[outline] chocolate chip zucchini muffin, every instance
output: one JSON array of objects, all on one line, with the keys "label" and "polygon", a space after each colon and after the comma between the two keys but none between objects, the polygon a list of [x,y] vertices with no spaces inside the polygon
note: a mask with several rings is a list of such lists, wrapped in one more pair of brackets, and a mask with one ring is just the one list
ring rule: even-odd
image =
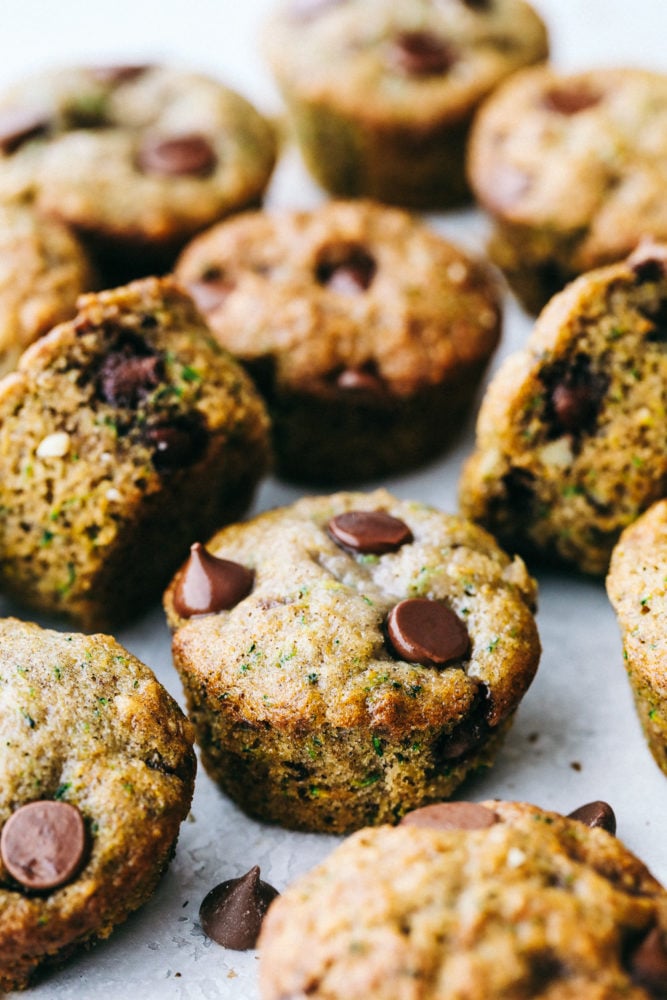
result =
[{"label": "chocolate chip zucchini muffin", "polygon": [[0,199],[31,200],[41,211],[64,221],[84,238],[116,282],[169,269],[179,248],[196,232],[228,214],[260,200],[274,165],[275,139],[272,127],[246,100],[214,79],[166,67],[130,65],[85,67],[49,71],[16,84],[0,97]]},{"label": "chocolate chip zucchini muffin", "polygon": [[58,323],[74,314],[77,296],[93,287],[94,280],[91,267],[81,245],[65,226],[55,220],[40,217],[27,207],[19,205],[0,205],[0,376],[14,368],[22,351],[31,343]]},{"label": "chocolate chip zucchini muffin", "polygon": [[337,195],[366,196],[417,208],[447,207],[469,198],[464,169],[465,146],[472,116],[486,95],[517,68],[546,59],[548,46],[545,28],[535,10],[522,0],[362,0],[284,0],[267,24],[264,39],[267,57],[288,107],[293,127],[308,167],[323,186]]},{"label": "chocolate chip zucchini muffin", "polygon": [[37,968],[60,963],[76,949],[108,936],[114,927],[149,898],[173,855],[180,824],[187,814],[192,796],[196,763],[193,751],[191,727],[176,704],[148,668],[108,636],[59,633],[13,619],[0,620],[0,901],[0,990],[25,987]]},{"label": "chocolate chip zucchini muffin", "polygon": [[309,498],[218,532],[205,546],[197,544],[165,595],[165,609],[174,632],[173,649],[207,771],[250,816],[292,828],[338,832],[397,819],[414,806],[450,795],[468,774],[490,763],[536,670],[540,648],[534,617],[535,585],[520,559],[510,560],[487,533],[463,520],[420,504],[397,500],[384,490]]},{"label": "chocolate chip zucchini muffin", "polygon": [[536,312],[571,279],[585,271],[624,259],[644,235],[667,240],[667,75],[636,69],[598,69],[564,75],[547,66],[520,72],[497,91],[482,108],[472,131],[469,152],[469,177],[476,196],[495,221],[489,251],[526,307]]},{"label": "chocolate chip zucchini muffin", "polygon": [[667,615],[667,501],[661,500],[653,505],[624,531],[613,551],[607,581],[607,591],[618,618],[623,642],[623,657],[643,730],[651,751],[660,768],[667,774],[667,674],[663,652],[665,640]]},{"label": "chocolate chip zucchini muffin", "polygon": [[89,630],[120,622],[156,598],[186,554],[193,537],[205,537],[223,522],[242,515],[267,464],[268,442],[267,417],[262,403],[242,369],[214,342],[189,297],[170,279],[149,278],[120,289],[82,296],[76,318],[57,327],[25,352],[17,368],[0,383],[0,585],[5,592],[34,609],[63,614]]},{"label": "chocolate chip zucchini muffin", "polygon": [[623,529],[653,502],[667,494],[667,457],[664,444],[667,425],[667,246],[645,243],[624,262],[584,274],[553,299],[540,316],[525,348],[508,358],[488,388],[478,419],[476,449],[464,467],[460,487],[461,511],[491,531],[507,549],[568,564],[595,576],[606,572],[613,547]]},{"label": "chocolate chip zucchini muffin", "polygon": [[667,892],[636,857],[607,831],[521,802],[446,803],[410,814],[400,826],[361,830],[343,843],[319,866],[289,887],[270,907],[260,935],[260,989],[262,1000],[290,1000],[303,997],[329,1000],[491,1000],[662,1000],[667,994]]},{"label": "chocolate chip zucchini muffin", "polygon": [[323,484],[353,483],[392,474],[425,462],[443,449],[462,425],[476,388],[500,335],[500,290],[485,264],[474,260],[401,210],[364,202],[331,202],[310,212],[249,213],[223,223],[193,240],[178,261],[176,275],[190,290],[218,340],[248,367],[268,402],[273,421],[278,470],[286,478]]}]

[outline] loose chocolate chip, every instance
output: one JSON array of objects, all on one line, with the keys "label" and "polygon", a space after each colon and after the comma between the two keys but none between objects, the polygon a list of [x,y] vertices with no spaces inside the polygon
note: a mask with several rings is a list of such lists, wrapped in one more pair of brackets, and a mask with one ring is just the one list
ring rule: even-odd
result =
[{"label": "loose chocolate chip", "polygon": [[17,108],[0,111],[0,152],[7,156],[17,150],[22,144],[31,139],[44,134],[48,131],[51,122],[45,115],[38,112]]},{"label": "loose chocolate chip", "polygon": [[186,467],[195,463],[202,455],[206,447],[208,436],[202,422],[193,415],[189,417],[176,417],[171,421],[155,425],[146,429],[146,437],[150,445],[154,448],[153,463],[157,470],[162,471]]},{"label": "loose chocolate chip", "polygon": [[659,927],[654,927],[633,954],[630,960],[630,964],[633,980],[636,984],[645,988],[658,1000],[667,997],[667,942]]},{"label": "loose chocolate chip", "polygon": [[149,347],[141,337],[126,336],[121,338],[105,358],[100,370],[98,379],[99,393],[102,399],[114,406],[134,407],[160,383],[163,372],[162,361]]},{"label": "loose chocolate chip", "polygon": [[565,85],[558,87],[554,87],[544,95],[543,104],[547,109],[566,116],[572,116],[597,105],[601,100],[600,95],[572,86]]},{"label": "loose chocolate chip", "polygon": [[215,612],[228,609],[239,603],[252,589],[254,573],[241,564],[213,556],[201,543],[197,542],[191,546],[191,555],[181,573],[174,592],[173,602],[176,612],[182,617]]},{"label": "loose chocolate chip", "polygon": [[390,63],[403,73],[413,76],[428,76],[441,74],[449,70],[456,60],[453,50],[441,40],[428,31],[406,31],[398,34],[394,39],[389,54]]},{"label": "loose chocolate chip", "polygon": [[417,662],[431,666],[441,666],[465,656],[469,649],[469,636],[465,625],[454,612],[441,602],[423,598],[403,600],[391,610],[387,619],[387,630],[390,641],[397,655],[410,662]]},{"label": "loose chocolate chip", "polygon": [[137,157],[137,165],[143,173],[167,176],[208,176],[217,164],[217,157],[209,139],[197,133],[171,137],[146,136],[139,149]]},{"label": "loose chocolate chip", "polygon": [[260,868],[256,865],[242,877],[225,881],[209,892],[202,902],[199,912],[200,921],[204,932],[213,940],[224,947],[236,950],[247,950],[255,947],[259,934],[264,916],[270,904],[279,894],[272,886],[260,879]]},{"label": "loose chocolate chip", "polygon": [[395,551],[403,545],[411,541],[413,537],[409,528],[402,520],[380,511],[352,511],[334,517],[329,521],[328,530],[333,540],[348,550],[363,553],[378,554]]},{"label": "loose chocolate chip", "polygon": [[386,396],[386,388],[380,376],[368,370],[357,368],[351,369],[347,368],[340,372],[336,379],[336,386],[341,390],[360,393],[373,396]]},{"label": "loose chocolate chip", "polygon": [[597,800],[581,806],[568,814],[568,817],[579,821],[592,828],[598,827],[602,828],[612,835],[616,833],[616,818],[612,807],[604,801]]},{"label": "loose chocolate chip", "polygon": [[78,809],[72,805],[61,801],[43,800],[32,802],[17,809],[4,825],[0,839],[0,854],[7,871],[15,880],[28,889],[42,891],[53,889],[70,881],[81,867],[86,851],[86,832],[82,816]]},{"label": "loose chocolate chip", "polygon": [[125,65],[105,65],[90,67],[88,69],[88,75],[101,84],[113,86],[136,79],[143,75],[152,67],[149,64]]},{"label": "loose chocolate chip", "polygon": [[474,830],[488,828],[498,822],[498,816],[485,806],[476,803],[460,801],[438,803],[420,808],[406,814],[401,821],[400,825],[412,826],[442,830]]},{"label": "loose chocolate chip", "polygon": [[341,248],[329,248],[322,256],[316,267],[316,280],[320,284],[339,294],[348,295],[356,295],[368,290],[374,278],[377,266],[375,260],[363,247],[356,246]]}]

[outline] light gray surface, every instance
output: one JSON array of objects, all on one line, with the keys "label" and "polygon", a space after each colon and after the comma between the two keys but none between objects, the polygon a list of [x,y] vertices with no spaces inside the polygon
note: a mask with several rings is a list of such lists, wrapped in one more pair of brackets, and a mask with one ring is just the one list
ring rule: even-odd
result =
[{"label": "light gray surface", "polygon": [[[591,799],[606,798],[616,808],[621,838],[648,863],[655,875],[667,883],[667,783],[650,756],[640,734],[623,669],[617,626],[601,584],[556,575],[541,577],[539,624],[544,651],[537,679],[525,699],[495,769],[466,787],[468,798],[500,797],[521,799],[566,812]],[[234,953],[205,940],[196,917],[201,899],[212,886],[259,863],[264,877],[279,889],[330,852],[336,838],[289,833],[252,823],[227,801],[200,770],[191,818],[183,827],[175,861],[153,900],[107,941],[29,991],[30,1000],[112,1000],[135,996],[147,1000],[257,1000],[255,952]],[[187,3],[118,0],[103,5],[84,0],[2,0],[0,87],[32,70],[71,61],[164,59],[216,73],[270,112],[280,104],[256,48],[257,28],[270,0],[191,0]],[[594,64],[639,64],[667,71],[667,2],[661,0],[534,0],[551,27],[555,63],[567,69]],[[460,465],[472,445],[472,425],[461,444],[442,461],[418,473],[385,484],[402,497],[423,500],[454,511]],[[137,625],[120,633],[118,639],[151,666],[170,691],[180,698],[180,685],[171,664],[168,635],[159,608]],[[269,204],[295,207],[312,206],[324,197],[306,175],[294,151],[286,153],[272,185]],[[478,212],[431,217],[434,226],[469,249],[482,250],[486,227]],[[522,342],[532,323],[508,298],[504,340],[497,360]],[[256,511],[296,499],[300,492],[271,480],[261,488],[255,507]]]}]

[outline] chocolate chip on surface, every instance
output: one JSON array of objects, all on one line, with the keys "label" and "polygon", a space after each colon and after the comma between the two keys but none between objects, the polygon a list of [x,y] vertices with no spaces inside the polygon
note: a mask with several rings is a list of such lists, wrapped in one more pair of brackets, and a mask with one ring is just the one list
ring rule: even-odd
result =
[{"label": "chocolate chip on surface", "polygon": [[44,114],[20,108],[6,109],[0,113],[0,152],[6,155],[13,153],[25,142],[47,132],[51,122]]},{"label": "chocolate chip on surface", "polygon": [[255,947],[259,934],[264,916],[270,904],[279,894],[272,886],[260,879],[260,868],[256,865],[242,877],[225,881],[209,892],[201,904],[199,915],[202,927],[207,936],[224,947],[236,950],[247,950]]},{"label": "chocolate chip on surface", "polygon": [[372,255],[360,245],[341,248],[337,247],[328,248],[323,254],[316,268],[316,279],[318,283],[339,294],[348,295],[356,295],[368,290],[375,276],[377,267],[376,262]]},{"label": "chocolate chip on surface", "polygon": [[176,417],[172,421],[158,424],[147,429],[146,436],[150,445],[154,448],[153,463],[157,470],[162,471],[186,467],[193,464],[200,458],[206,447],[207,433],[202,423],[193,416]]},{"label": "chocolate chip on surface", "polygon": [[627,259],[627,264],[634,273],[640,283],[661,281],[667,274],[667,248],[661,244],[657,244],[649,237],[640,242],[636,248]]},{"label": "chocolate chip on surface", "polygon": [[454,53],[448,45],[428,31],[403,31],[394,38],[390,53],[390,61],[398,69],[410,76],[425,76],[436,75],[446,72],[455,62]]},{"label": "chocolate chip on surface", "polygon": [[217,157],[209,139],[197,133],[171,137],[145,136],[137,155],[137,165],[143,173],[170,176],[208,176],[217,164]]},{"label": "chocolate chip on surface", "polygon": [[409,812],[402,818],[400,825],[413,826],[442,830],[472,830],[488,828],[498,822],[498,816],[485,806],[476,803],[460,801],[452,801],[432,804]]},{"label": "chocolate chip on surface", "polygon": [[546,108],[559,114],[567,116],[572,116],[599,104],[601,99],[599,95],[571,85],[566,85],[553,88],[544,95],[543,103]]},{"label": "chocolate chip on surface", "polygon": [[387,630],[390,642],[398,656],[410,662],[416,662],[431,666],[440,666],[462,658],[468,653],[470,643],[467,628],[454,612],[441,602],[423,598],[403,600],[392,609],[387,618]]},{"label": "chocolate chip on surface", "polygon": [[409,528],[402,520],[380,511],[351,511],[332,518],[329,522],[328,531],[335,542],[352,551],[368,554],[379,554],[395,551],[403,545],[411,541],[413,536]]},{"label": "chocolate chip on surface", "polygon": [[592,828],[598,827],[602,828],[612,835],[616,833],[616,818],[612,807],[607,803],[601,800],[598,800],[585,804],[568,814],[569,818],[577,820]]},{"label": "chocolate chip on surface", "polygon": [[648,990],[650,994],[658,1000],[663,1000],[667,995],[667,941],[664,935],[658,927],[654,927],[631,956],[630,965],[633,981]]},{"label": "chocolate chip on surface", "polygon": [[254,580],[254,573],[241,564],[213,556],[201,543],[197,542],[191,546],[191,556],[182,571],[174,591],[173,601],[176,612],[183,617],[216,612],[229,609],[239,603],[251,591]]},{"label": "chocolate chip on surface", "polygon": [[0,854],[7,871],[15,880],[28,889],[42,891],[56,888],[70,881],[80,869],[86,853],[86,832],[82,816],[75,806],[61,801],[39,800],[22,806],[13,813],[4,825],[0,839]]}]

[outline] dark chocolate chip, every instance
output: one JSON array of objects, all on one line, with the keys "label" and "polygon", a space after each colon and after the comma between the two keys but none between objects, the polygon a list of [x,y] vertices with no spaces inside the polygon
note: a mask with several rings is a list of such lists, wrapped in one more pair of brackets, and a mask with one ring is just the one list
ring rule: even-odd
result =
[{"label": "dark chocolate chip", "polygon": [[252,589],[255,573],[239,563],[213,556],[201,543],[197,542],[191,546],[191,554],[180,575],[174,591],[173,601],[176,612],[182,617],[190,617],[194,615],[210,613],[228,609],[239,603]]},{"label": "dark chocolate chip", "polygon": [[127,407],[134,407],[160,384],[163,373],[162,360],[154,353],[142,338],[128,335],[121,338],[104,359],[98,377],[99,393],[102,399],[114,406]]},{"label": "dark chocolate chip", "polygon": [[137,79],[148,71],[152,67],[148,64],[144,64],[126,65],[119,64],[115,65],[104,65],[89,67],[87,71],[89,76],[101,84],[106,85],[114,86]]},{"label": "dark chocolate chip", "polygon": [[601,800],[597,800],[581,806],[568,814],[569,818],[577,820],[592,828],[600,827],[613,835],[616,833],[616,818],[612,807],[607,803]]},{"label": "dark chocolate chip", "polygon": [[406,814],[401,821],[400,825],[442,830],[474,830],[487,828],[492,826],[499,821],[497,815],[485,806],[476,803],[459,801],[437,803],[417,809]]},{"label": "dark chocolate chip", "polygon": [[658,1000],[663,1000],[667,995],[667,940],[659,927],[654,927],[635,951],[630,960],[630,965],[633,981],[648,990],[650,994]]},{"label": "dark chocolate chip", "polygon": [[0,111],[0,152],[6,155],[13,153],[23,144],[29,140],[46,133],[51,125],[50,121],[43,113],[17,108]]},{"label": "dark chocolate chip", "polygon": [[667,248],[659,244],[654,243],[652,239],[644,239],[627,259],[627,263],[640,283],[659,282],[667,276]]},{"label": "dark chocolate chip", "polygon": [[208,439],[207,433],[200,419],[193,414],[189,417],[176,417],[170,421],[149,427],[146,431],[146,438],[154,450],[153,463],[157,470],[162,471],[190,466],[198,460],[205,450]]},{"label": "dark chocolate chip", "polygon": [[379,375],[369,370],[361,368],[343,369],[336,377],[336,387],[344,391],[362,393],[373,396],[385,396],[387,391],[384,383]]},{"label": "dark chocolate chip", "polygon": [[585,420],[592,405],[591,391],[588,385],[569,385],[562,383],[556,385],[552,392],[551,401],[560,427],[567,431],[576,431]]},{"label": "dark chocolate chip", "polygon": [[272,886],[260,879],[260,868],[256,865],[244,876],[222,882],[208,893],[201,904],[199,915],[203,931],[215,942],[227,948],[240,951],[255,948],[264,916],[270,904],[279,894]]},{"label": "dark chocolate chip", "polygon": [[397,655],[405,660],[431,666],[441,666],[465,656],[469,649],[469,638],[466,626],[456,614],[441,602],[423,598],[403,600],[391,610],[387,619],[387,630],[389,639]]},{"label": "dark chocolate chip", "polygon": [[449,70],[456,60],[453,50],[444,42],[428,31],[403,31],[394,38],[389,54],[390,63],[403,73],[413,76],[427,76],[441,74]]},{"label": "dark chocolate chip", "polygon": [[348,550],[363,553],[378,554],[395,551],[403,545],[411,541],[413,537],[407,525],[401,520],[381,511],[351,511],[332,518],[328,525],[328,530],[333,540]]},{"label": "dark chocolate chip", "polygon": [[572,116],[597,105],[601,100],[600,95],[572,85],[565,84],[553,88],[544,95],[543,104],[547,109],[566,116]]},{"label": "dark chocolate chip", "polygon": [[15,880],[28,889],[38,891],[50,890],[71,881],[82,865],[86,852],[86,833],[82,815],[75,806],[61,801],[42,800],[32,802],[17,809],[4,825],[0,839],[0,854],[7,871]]},{"label": "dark chocolate chip", "polygon": [[209,138],[197,133],[171,137],[145,136],[137,155],[137,165],[143,173],[167,176],[208,176],[214,169],[218,160]]},{"label": "dark chocolate chip", "polygon": [[553,435],[557,437],[564,433],[579,434],[590,432],[594,429],[597,416],[608,386],[608,376],[600,372],[594,372],[591,367],[591,360],[587,355],[579,354],[575,358],[554,364],[550,370],[543,373],[542,378],[548,393],[548,417],[551,421]]},{"label": "dark chocolate chip", "polygon": [[361,246],[342,247],[329,248],[322,255],[316,267],[316,280],[320,284],[339,294],[348,295],[356,295],[368,290],[374,278],[377,266],[373,257]]}]

